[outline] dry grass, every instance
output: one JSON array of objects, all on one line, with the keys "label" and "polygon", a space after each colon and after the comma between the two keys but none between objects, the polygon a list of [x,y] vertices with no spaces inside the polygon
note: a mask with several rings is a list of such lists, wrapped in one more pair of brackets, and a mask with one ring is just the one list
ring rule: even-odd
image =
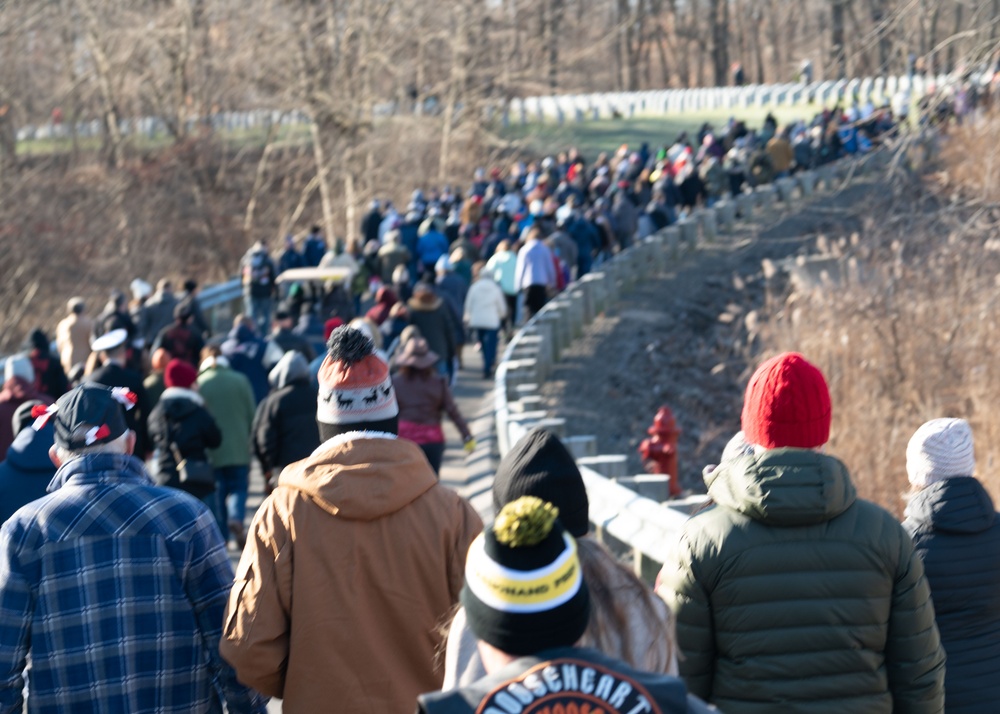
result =
[{"label": "dry grass", "polygon": [[996,174],[1000,122],[987,127],[958,132],[947,144],[938,185],[931,181],[906,183],[874,209],[861,238],[843,239],[820,245],[852,267],[839,285],[791,294],[785,301],[779,298],[760,336],[767,353],[797,349],[821,366],[829,381],[835,411],[829,451],[846,461],[861,495],[899,514],[903,510],[901,496],[907,489],[904,448],[915,429],[926,420],[947,415],[969,419],[975,434],[978,475],[1000,502],[1000,364],[996,358],[1000,329],[1000,245],[995,238],[1000,222],[1000,207],[989,202],[1000,196]]},{"label": "dry grass", "polygon": [[[4,200],[0,204],[0,248],[4,256],[0,271],[0,355],[14,351],[31,328],[41,327],[52,335],[71,295],[87,298],[92,316],[101,310],[112,288],[124,290],[138,276],[154,284],[160,277],[195,278],[205,285],[235,274],[240,256],[255,239],[262,238],[278,251],[284,233],[305,233],[310,225],[323,220],[318,191],[307,189],[316,172],[311,144],[281,144],[270,155],[263,173],[251,230],[245,231],[244,222],[263,147],[255,145],[233,147],[211,135],[170,147],[133,151],[120,169],[108,169],[93,152],[72,160],[67,154],[25,158],[18,169],[0,177]],[[492,158],[486,139],[462,125],[453,135],[449,163],[442,175],[439,166],[441,140],[440,121],[403,118],[379,124],[356,151],[354,161],[364,166],[355,192],[354,223],[360,222],[367,203],[374,195],[405,206],[412,190],[448,183],[467,186],[475,166]],[[347,235],[348,206],[340,175],[332,171],[334,237]],[[343,163],[343,156],[330,157],[335,169]]]}]

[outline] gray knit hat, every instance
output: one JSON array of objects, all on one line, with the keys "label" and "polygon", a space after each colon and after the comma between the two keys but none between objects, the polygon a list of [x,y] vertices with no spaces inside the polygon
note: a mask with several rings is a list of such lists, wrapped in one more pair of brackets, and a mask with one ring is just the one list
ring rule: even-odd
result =
[{"label": "gray knit hat", "polygon": [[920,426],[911,438],[906,449],[906,467],[910,483],[918,487],[925,487],[931,484],[948,478],[960,476],[972,476],[975,470],[975,463],[972,432],[967,420],[953,418],[939,418],[927,422]]}]

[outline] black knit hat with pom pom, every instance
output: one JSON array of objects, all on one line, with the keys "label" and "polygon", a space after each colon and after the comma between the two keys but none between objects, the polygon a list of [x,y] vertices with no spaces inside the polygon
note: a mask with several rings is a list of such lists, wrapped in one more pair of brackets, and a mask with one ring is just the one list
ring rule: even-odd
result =
[{"label": "black knit hat with pom pom", "polygon": [[536,497],[524,496],[504,506],[492,526],[477,537],[470,546],[465,571],[465,583],[459,598],[466,611],[469,627],[478,638],[509,654],[528,655],[548,648],[574,645],[582,636],[588,624],[590,608],[589,592],[583,578],[575,541],[558,520],[558,508]]}]

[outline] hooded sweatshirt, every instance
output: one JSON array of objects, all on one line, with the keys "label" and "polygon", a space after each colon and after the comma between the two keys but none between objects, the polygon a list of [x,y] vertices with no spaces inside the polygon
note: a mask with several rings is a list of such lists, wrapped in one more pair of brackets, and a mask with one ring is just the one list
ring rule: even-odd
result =
[{"label": "hooded sweatshirt", "polygon": [[306,459],[285,468],[275,491],[262,505],[252,524],[227,610],[221,651],[243,682],[268,695],[282,697],[285,714],[335,711],[341,714],[376,714],[413,711],[418,693],[439,689],[443,677],[434,656],[442,641],[436,630],[455,604],[463,581],[465,553],[483,525],[473,509],[454,492],[439,484],[418,446],[386,434],[353,431],[325,442]]},{"label": "hooded sweatshirt", "polygon": [[284,355],[270,372],[268,378],[273,390],[258,406],[251,430],[254,452],[260,461],[264,471],[278,469],[307,457],[316,449],[320,442],[315,415],[317,407],[317,390],[312,386],[309,365],[299,352],[289,352]]},{"label": "hooded sweatshirt", "polygon": [[29,400],[40,400],[47,404],[52,403],[52,399],[36,390],[32,384],[19,376],[13,376],[4,383],[0,395],[0,460],[5,459],[9,448],[14,439],[12,420],[15,412],[20,405]]},{"label": "hooded sweatshirt", "polygon": [[907,535],[889,512],[858,498],[845,466],[836,458],[805,449],[776,449],[735,457],[705,476],[714,505],[687,522],[673,559],[663,565],[658,591],[675,613],[681,658],[680,671],[692,692],[729,714],[781,712],[942,712],[944,661],[926,577]]},{"label": "hooded sweatshirt", "polygon": [[265,365],[267,358],[268,346],[266,342],[257,337],[251,329],[244,325],[239,325],[231,330],[226,339],[221,346],[221,352],[227,359],[231,368],[243,374],[249,380],[254,393],[255,403],[259,403],[268,393],[267,371]]},{"label": "hooded sweatshirt", "polygon": [[990,497],[980,482],[972,477],[955,477],[934,483],[918,493],[909,503],[904,527],[912,536],[917,553],[923,561],[933,597],[937,621],[947,659],[945,692],[948,714],[992,711],[1000,697],[1000,679],[997,675],[997,664],[1000,660],[1000,522]]},{"label": "hooded sweatshirt", "polygon": [[21,430],[8,450],[6,458],[0,465],[0,525],[7,520],[22,506],[45,495],[47,486],[57,470],[49,456],[49,448],[53,445],[54,427],[50,421],[40,432],[30,427]]},{"label": "hooded sweatshirt", "polygon": [[221,356],[215,358],[208,358],[202,362],[198,377],[198,393],[203,398],[205,406],[216,422],[222,434],[220,447],[208,451],[209,459],[216,468],[248,465],[250,461],[250,436],[256,405],[252,386],[246,376],[231,368],[227,359]]}]

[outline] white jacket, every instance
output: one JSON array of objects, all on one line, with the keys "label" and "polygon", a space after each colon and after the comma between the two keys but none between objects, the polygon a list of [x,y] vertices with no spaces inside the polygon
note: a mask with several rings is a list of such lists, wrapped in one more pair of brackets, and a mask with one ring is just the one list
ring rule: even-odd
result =
[{"label": "white jacket", "polygon": [[469,327],[479,329],[498,329],[507,313],[507,305],[506,298],[501,288],[487,275],[482,275],[469,287],[464,306],[464,319]]}]

